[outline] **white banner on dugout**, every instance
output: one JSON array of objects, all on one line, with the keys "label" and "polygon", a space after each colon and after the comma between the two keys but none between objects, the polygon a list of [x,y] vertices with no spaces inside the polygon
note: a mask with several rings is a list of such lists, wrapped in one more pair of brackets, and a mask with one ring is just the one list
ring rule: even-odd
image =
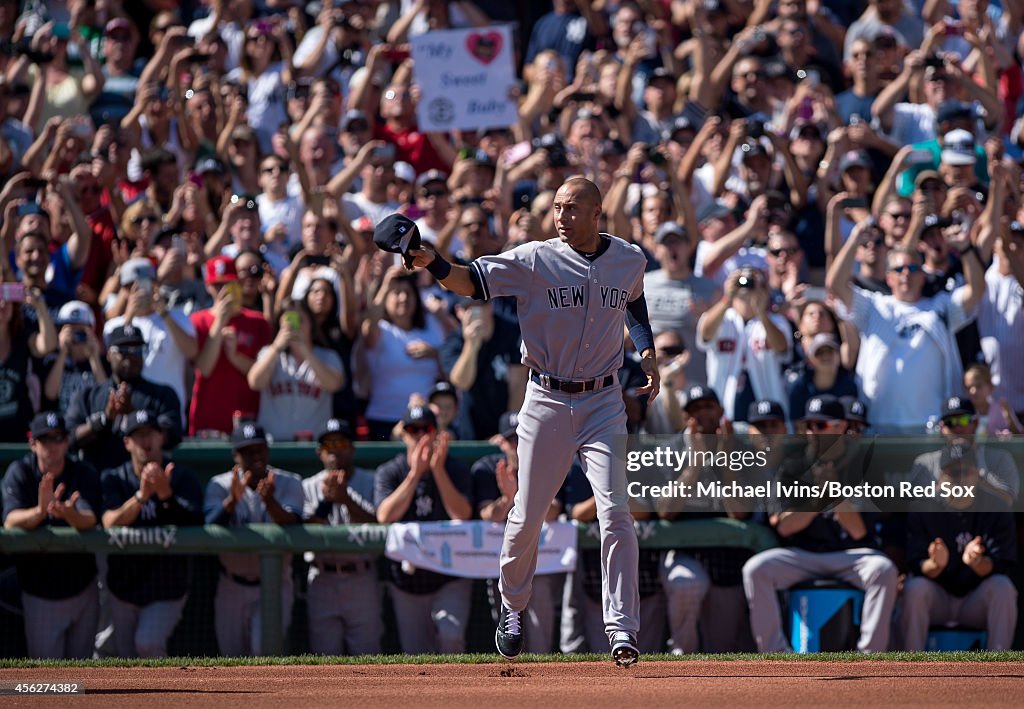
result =
[{"label": "white banner on dugout", "polygon": [[512,92],[515,85],[512,39],[510,26],[501,25],[468,29],[431,31],[412,38],[410,45],[415,82],[420,86],[421,95],[417,108],[418,129],[425,132],[507,127],[518,121],[517,102]]},{"label": "white banner on dugout", "polygon": [[[386,556],[393,561],[406,562],[414,567],[463,578],[497,578],[499,571],[499,558],[505,525],[480,521],[460,522],[395,523],[389,526],[386,543]],[[575,568],[577,553],[577,528],[569,522],[545,523],[540,540],[536,574],[550,574],[570,571]]]}]

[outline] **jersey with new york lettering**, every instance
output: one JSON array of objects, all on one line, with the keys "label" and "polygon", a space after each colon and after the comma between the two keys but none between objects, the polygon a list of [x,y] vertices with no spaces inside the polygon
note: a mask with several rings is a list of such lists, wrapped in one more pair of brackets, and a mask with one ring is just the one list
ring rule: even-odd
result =
[{"label": "jersey with new york lettering", "polygon": [[530,242],[498,255],[478,258],[470,264],[478,276],[485,300],[500,296],[516,297],[522,336],[523,363],[536,371],[561,379],[588,379],[616,372],[623,361],[623,330],[626,306],[642,295],[646,258],[638,247],[611,235],[601,234],[610,242],[605,252],[591,261],[557,238],[541,242]]}]

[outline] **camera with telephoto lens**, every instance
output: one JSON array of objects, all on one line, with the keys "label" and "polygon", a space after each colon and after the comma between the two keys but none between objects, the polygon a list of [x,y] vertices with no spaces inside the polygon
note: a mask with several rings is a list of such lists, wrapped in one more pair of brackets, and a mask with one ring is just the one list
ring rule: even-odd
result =
[{"label": "camera with telephoto lens", "polygon": [[765,123],[761,120],[755,119],[746,119],[745,125],[746,127],[746,132],[749,137],[755,139],[759,139],[764,136]]}]

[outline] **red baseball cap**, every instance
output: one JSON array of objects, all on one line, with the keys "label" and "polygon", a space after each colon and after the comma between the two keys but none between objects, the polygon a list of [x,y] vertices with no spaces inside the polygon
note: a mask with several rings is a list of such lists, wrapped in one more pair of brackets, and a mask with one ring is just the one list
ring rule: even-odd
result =
[{"label": "red baseball cap", "polygon": [[237,272],[232,258],[221,255],[208,260],[205,264],[205,282],[210,285],[228,282],[237,281]]}]

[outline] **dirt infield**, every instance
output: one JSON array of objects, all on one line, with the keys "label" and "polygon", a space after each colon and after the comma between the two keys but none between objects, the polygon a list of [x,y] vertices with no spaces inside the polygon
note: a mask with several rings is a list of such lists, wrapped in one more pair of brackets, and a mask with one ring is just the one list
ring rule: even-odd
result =
[{"label": "dirt infield", "polygon": [[513,701],[520,706],[614,708],[702,705],[757,706],[873,706],[890,705],[1021,706],[1024,689],[1024,663],[929,662],[683,661],[642,662],[629,670],[616,669],[610,662],[395,665],[120,668],[0,669],[0,682],[73,680],[85,683],[87,694],[74,697],[1,697],[0,706],[144,707],[222,707],[317,706],[478,708]]}]

